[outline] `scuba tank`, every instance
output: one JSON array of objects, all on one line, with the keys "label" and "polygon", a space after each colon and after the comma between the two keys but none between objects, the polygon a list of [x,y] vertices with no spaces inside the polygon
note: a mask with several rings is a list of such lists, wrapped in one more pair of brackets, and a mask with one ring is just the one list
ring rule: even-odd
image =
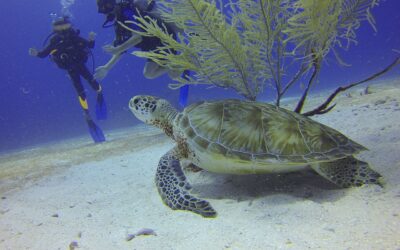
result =
[{"label": "scuba tank", "polygon": [[98,13],[104,14],[108,14],[112,12],[114,9],[116,4],[116,0],[97,0]]},{"label": "scuba tank", "polygon": [[[114,0],[97,0],[98,13],[105,14],[106,18],[102,26],[104,28],[108,28],[114,26],[116,20],[120,21],[124,21],[133,19],[133,15],[136,13],[136,9],[139,9],[140,12],[149,12],[153,9],[155,5],[155,1],[153,0],[149,2],[148,0],[122,0],[118,1]],[[121,15],[125,13],[122,12],[130,11],[129,16],[125,15],[124,19]]]},{"label": "scuba tank", "polygon": [[106,15],[106,19],[101,27],[106,28],[113,26],[115,22],[115,17],[116,19],[115,13],[114,15],[116,4],[117,6],[116,0],[97,0],[98,13],[104,14]]}]

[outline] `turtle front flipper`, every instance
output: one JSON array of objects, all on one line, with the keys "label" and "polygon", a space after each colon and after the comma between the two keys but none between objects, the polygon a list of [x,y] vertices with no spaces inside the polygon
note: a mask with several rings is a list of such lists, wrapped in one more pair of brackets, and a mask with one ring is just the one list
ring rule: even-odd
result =
[{"label": "turtle front flipper", "polygon": [[160,195],[164,203],[174,210],[188,210],[199,214],[205,217],[215,217],[217,213],[211,206],[208,201],[202,200],[191,195],[190,192],[191,187],[186,178],[182,169],[178,158],[175,153],[176,152],[173,148],[160,159],[156,175],[156,184]]},{"label": "turtle front flipper", "polygon": [[337,160],[330,162],[326,162],[315,164],[311,166],[316,172],[330,181],[335,184],[339,186],[344,188],[354,186],[361,186],[364,184],[375,184],[383,186],[383,178],[380,174],[373,170],[369,167],[368,163],[358,160],[352,156],[348,156],[348,157]]}]

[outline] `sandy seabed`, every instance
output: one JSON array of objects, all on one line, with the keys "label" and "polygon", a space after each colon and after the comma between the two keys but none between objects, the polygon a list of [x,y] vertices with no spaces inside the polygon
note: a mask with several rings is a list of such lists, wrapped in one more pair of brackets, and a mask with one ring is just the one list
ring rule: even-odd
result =
[{"label": "sandy seabed", "polygon": [[[174,211],[163,205],[154,183],[154,177],[159,158],[173,146],[173,142],[157,130],[144,126],[113,132],[107,135],[109,142],[94,146],[87,138],[75,139],[0,156],[0,249],[93,249],[97,250],[128,249],[400,249],[400,81],[396,79],[376,83],[370,87],[371,94],[361,95],[363,89],[351,90],[351,96],[343,95],[336,99],[337,106],[332,112],[314,119],[338,130],[370,149],[356,157],[370,163],[372,167],[383,175],[386,181],[385,189],[375,185],[346,189],[339,189],[311,171],[307,171],[275,175],[234,176],[209,173],[205,171],[186,173],[196,195],[210,201],[219,214],[215,219],[206,219],[191,212]],[[127,242],[127,235],[135,233],[143,228],[152,229],[158,235],[138,236]],[[329,93],[320,93],[309,100],[309,107],[316,106]],[[294,106],[288,100],[284,106]]]}]

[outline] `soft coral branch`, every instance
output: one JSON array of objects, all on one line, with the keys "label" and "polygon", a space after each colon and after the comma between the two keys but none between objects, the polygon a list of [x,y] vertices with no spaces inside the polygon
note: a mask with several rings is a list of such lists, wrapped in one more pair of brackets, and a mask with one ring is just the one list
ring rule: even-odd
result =
[{"label": "soft coral branch", "polygon": [[339,87],[329,96],[325,102],[318,107],[313,110],[303,113],[303,115],[308,116],[310,116],[322,114],[326,113],[333,109],[335,105],[328,107],[335,97],[341,92],[346,91],[346,90],[361,84],[372,80],[386,73],[392,69],[394,67],[399,64],[400,64],[400,57],[397,57],[394,61],[382,70],[360,81],[343,86]]}]

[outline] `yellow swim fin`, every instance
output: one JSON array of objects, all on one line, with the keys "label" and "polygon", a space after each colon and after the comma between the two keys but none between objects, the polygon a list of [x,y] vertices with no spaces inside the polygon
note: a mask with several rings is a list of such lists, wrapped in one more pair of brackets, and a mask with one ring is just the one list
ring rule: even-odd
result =
[{"label": "yellow swim fin", "polygon": [[82,98],[82,97],[79,96],[79,101],[81,106],[84,110],[88,110],[88,105],[87,100]]}]

